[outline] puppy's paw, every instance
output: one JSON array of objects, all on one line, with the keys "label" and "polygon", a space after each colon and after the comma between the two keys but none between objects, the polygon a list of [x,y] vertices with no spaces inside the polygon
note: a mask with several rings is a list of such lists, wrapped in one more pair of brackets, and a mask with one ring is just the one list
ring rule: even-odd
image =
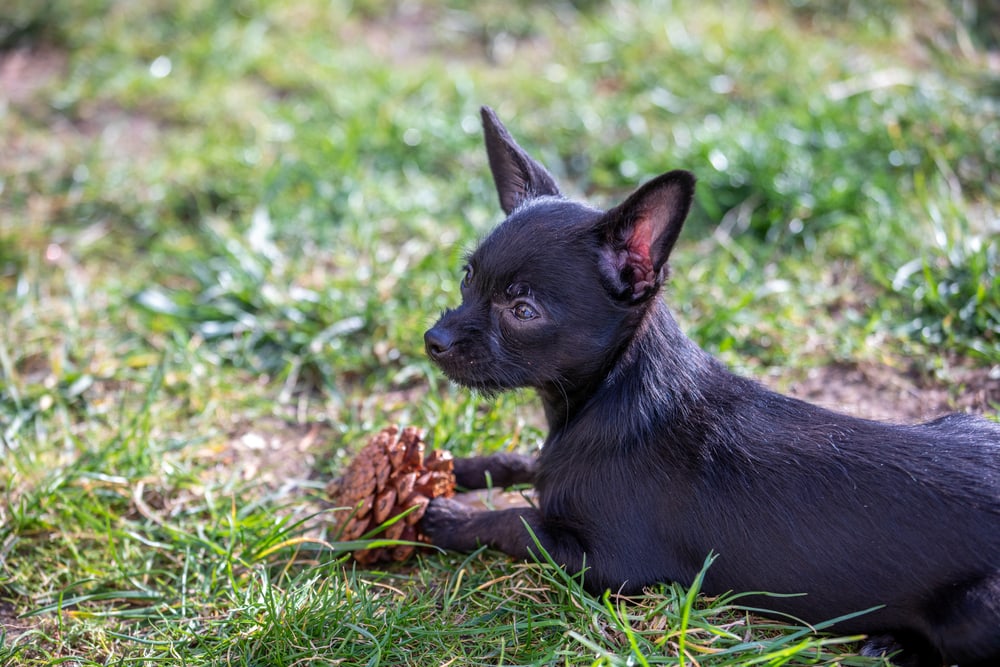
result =
[{"label": "puppy's paw", "polygon": [[467,533],[469,520],[474,512],[469,507],[453,499],[438,497],[430,502],[421,521],[421,529],[433,545],[446,549],[455,550],[469,550]]}]

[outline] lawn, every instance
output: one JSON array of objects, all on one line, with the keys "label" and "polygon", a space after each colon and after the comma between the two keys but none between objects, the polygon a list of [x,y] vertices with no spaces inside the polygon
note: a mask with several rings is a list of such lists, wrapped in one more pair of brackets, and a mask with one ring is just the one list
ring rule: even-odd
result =
[{"label": "lawn", "polygon": [[469,555],[428,552],[407,563],[375,570],[353,566],[324,488],[373,432],[392,422],[421,425],[430,443],[457,454],[537,447],[545,427],[530,391],[486,399],[449,384],[423,354],[422,332],[457,298],[463,255],[501,218],[480,137],[478,107],[488,103],[572,194],[609,206],[644,180],[674,167],[699,176],[696,206],[675,251],[666,297],[689,335],[736,370],[776,388],[863,416],[915,421],[962,409],[998,418],[1000,389],[1000,18],[990,2],[848,0],[836,6],[817,0],[481,2],[278,0],[8,0],[0,14],[0,664],[474,665],[873,665],[853,641],[751,614],[735,595],[714,599],[667,583],[636,598],[592,597],[550,563],[516,563],[486,550]]}]

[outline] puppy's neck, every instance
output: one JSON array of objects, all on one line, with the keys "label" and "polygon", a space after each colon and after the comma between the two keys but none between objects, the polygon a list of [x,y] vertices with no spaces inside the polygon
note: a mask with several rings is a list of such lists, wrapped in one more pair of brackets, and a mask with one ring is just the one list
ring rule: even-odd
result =
[{"label": "puppy's neck", "polygon": [[555,436],[575,423],[585,414],[604,413],[604,419],[595,423],[617,424],[622,415],[672,421],[685,418],[686,413],[703,400],[703,389],[709,385],[712,377],[726,372],[720,363],[701,349],[682,332],[664,301],[654,296],[636,328],[619,349],[611,351],[603,372],[584,385],[575,387],[553,386],[539,389],[551,435]]}]

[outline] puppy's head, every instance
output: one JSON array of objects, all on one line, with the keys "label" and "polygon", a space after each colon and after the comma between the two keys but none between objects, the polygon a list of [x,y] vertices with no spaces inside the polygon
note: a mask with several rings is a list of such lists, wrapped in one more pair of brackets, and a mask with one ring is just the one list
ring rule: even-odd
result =
[{"label": "puppy's head", "polygon": [[424,336],[427,353],[453,381],[488,393],[521,386],[564,393],[581,391],[603,378],[631,337],[665,278],[667,259],[689,209],[694,189],[694,176],[684,171],[669,172],[649,181],[618,206],[605,212],[563,197],[550,173],[521,149],[489,108],[482,108],[487,153],[502,207],[507,217],[467,259],[461,284],[462,304],[446,312]]}]

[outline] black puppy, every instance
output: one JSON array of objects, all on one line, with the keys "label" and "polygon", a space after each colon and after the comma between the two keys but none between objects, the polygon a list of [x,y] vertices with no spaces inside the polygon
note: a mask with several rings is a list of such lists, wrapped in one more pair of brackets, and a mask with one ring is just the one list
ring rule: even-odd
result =
[{"label": "black puppy", "polygon": [[871,635],[864,651],[872,656],[896,650],[899,665],[1000,665],[1000,424],[958,413],[921,425],[891,425],[844,416],[770,391],[727,370],[682,333],[658,293],[667,274],[666,263],[691,204],[696,180],[686,171],[672,171],[647,182],[620,205],[605,212],[562,197],[551,175],[518,146],[490,109],[482,110],[489,163],[507,219],[470,255],[462,282],[462,306],[446,312],[425,337],[427,353],[453,381],[487,393],[518,387],[534,387],[542,399],[550,431],[536,464],[514,454],[458,461],[459,484],[483,487],[487,470],[495,485],[533,481],[538,495],[538,508],[476,512],[448,499],[432,501],[423,524],[436,545],[468,551],[484,543],[519,558],[529,557],[534,546],[525,522],[554,560],[575,573],[585,566],[584,581],[587,590],[635,592],[658,581],[692,582],[710,552],[717,554],[702,587],[708,593],[752,591],[803,595],[744,599],[812,623],[875,607],[879,609],[836,626],[838,631]]}]

